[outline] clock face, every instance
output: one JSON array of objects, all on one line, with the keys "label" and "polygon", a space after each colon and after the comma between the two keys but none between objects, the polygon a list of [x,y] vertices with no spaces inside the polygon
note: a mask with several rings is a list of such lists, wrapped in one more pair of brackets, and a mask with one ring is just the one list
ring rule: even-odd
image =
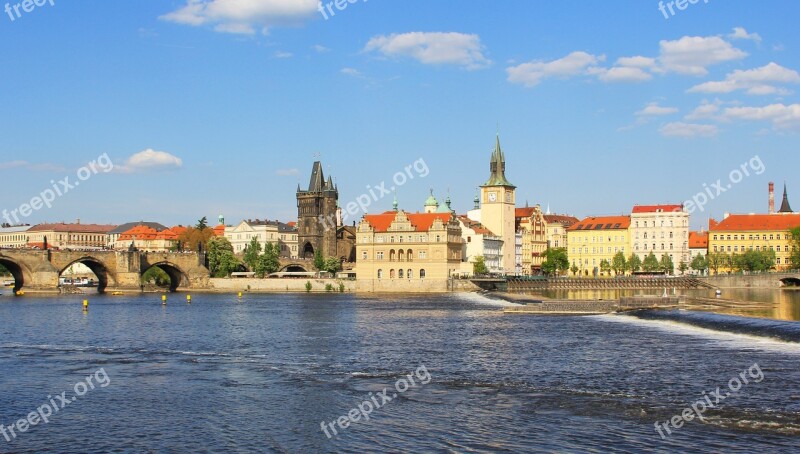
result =
[{"label": "clock face", "polygon": [[490,202],[496,202],[497,198],[497,193],[495,192],[489,192],[488,194],[488,198]]}]

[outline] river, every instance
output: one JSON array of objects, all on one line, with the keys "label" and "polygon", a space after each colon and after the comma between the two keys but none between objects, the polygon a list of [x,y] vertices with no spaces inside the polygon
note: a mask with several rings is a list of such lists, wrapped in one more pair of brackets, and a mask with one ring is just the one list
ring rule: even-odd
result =
[{"label": "river", "polygon": [[[81,311],[81,296],[0,298],[0,421],[10,442],[0,435],[0,453],[198,452],[343,453],[388,452],[796,452],[800,442],[800,343],[791,339],[798,323],[767,319],[768,331],[734,329],[742,318],[722,315],[701,327],[681,321],[682,313],[664,320],[630,315],[579,317],[504,316],[503,303],[474,294],[369,297],[346,294],[308,295],[194,295],[191,305],[179,294],[170,295],[166,306],[154,295],[90,296],[89,312]],[[663,425],[717,390],[730,394],[708,408],[665,429]],[[60,408],[43,422],[44,406]]]}]

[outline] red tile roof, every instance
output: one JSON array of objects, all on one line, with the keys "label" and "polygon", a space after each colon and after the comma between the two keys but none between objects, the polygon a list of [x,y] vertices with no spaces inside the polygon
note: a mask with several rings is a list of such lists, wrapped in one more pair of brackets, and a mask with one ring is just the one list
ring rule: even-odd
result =
[{"label": "red tile roof", "polygon": [[535,208],[533,207],[527,207],[523,208],[516,208],[515,211],[515,217],[517,218],[526,217],[530,217],[533,215]]},{"label": "red tile roof", "polygon": [[[440,219],[444,224],[448,223],[452,215],[451,213],[405,213],[414,228],[418,232],[424,232],[429,230],[436,219]],[[384,213],[376,215],[365,215],[364,220],[368,222],[376,232],[387,232],[399,213],[394,211],[389,211]]]},{"label": "red tile roof", "polygon": [[800,214],[735,214],[727,216],[727,218],[710,228],[710,231],[786,231],[792,228],[800,226]]},{"label": "red tile roof", "polygon": [[588,217],[568,228],[569,231],[593,230],[628,229],[631,221],[630,216],[605,216],[603,217]]},{"label": "red tile roof", "polygon": [[159,233],[158,231],[148,226],[144,225],[138,225],[121,234],[120,235],[118,241],[127,241],[131,240],[135,237],[136,240],[153,240],[157,238]]},{"label": "red tile roof", "polygon": [[683,210],[683,205],[677,204],[679,205],[635,205],[633,208],[632,213],[644,213],[667,212],[677,212]]},{"label": "red tile roof", "polygon": [[688,244],[690,249],[707,249],[708,247],[709,235],[707,231],[706,232],[690,231],[689,236]]},{"label": "red tile roof", "polygon": [[223,237],[225,234],[225,225],[220,224],[213,228],[214,235],[218,237]]},{"label": "red tile roof", "polygon": [[30,228],[27,232],[48,231],[53,231],[75,233],[100,233],[104,234],[109,232],[117,227],[116,225],[81,224],[52,223],[50,224],[39,224]]},{"label": "red tile roof", "polygon": [[565,227],[569,227],[581,221],[575,217],[566,215],[545,215],[544,217],[547,223],[558,223],[564,225]]},{"label": "red tile roof", "polygon": [[496,236],[496,235],[483,225],[481,223],[468,218],[467,216],[458,216],[458,219],[468,228],[473,230],[477,234],[485,235]]}]

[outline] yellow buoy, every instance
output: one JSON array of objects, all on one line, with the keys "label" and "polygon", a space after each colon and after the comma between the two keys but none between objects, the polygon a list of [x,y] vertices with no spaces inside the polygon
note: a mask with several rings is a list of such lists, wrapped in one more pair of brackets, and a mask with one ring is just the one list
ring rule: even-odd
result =
[{"label": "yellow buoy", "polygon": [[242,292],[238,292],[238,297],[240,300],[243,296]]},{"label": "yellow buoy", "polygon": [[190,296],[192,295],[187,295],[186,298],[188,304],[191,304],[192,297]]},{"label": "yellow buoy", "polygon": [[84,311],[88,311],[89,303],[89,301],[85,299],[84,301],[83,299],[83,309]]},{"label": "yellow buoy", "polygon": [[162,295],[162,304],[165,305],[166,305],[167,301],[167,297],[166,295]]}]

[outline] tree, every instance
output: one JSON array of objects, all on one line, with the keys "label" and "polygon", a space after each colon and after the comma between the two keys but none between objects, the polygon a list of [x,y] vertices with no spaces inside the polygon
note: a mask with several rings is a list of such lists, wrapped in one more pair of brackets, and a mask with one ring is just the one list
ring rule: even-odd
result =
[{"label": "tree", "polygon": [[313,264],[316,270],[323,271],[325,266],[325,260],[323,256],[321,251],[316,251],[314,257]]},{"label": "tree", "polygon": [[710,252],[707,256],[707,265],[710,270],[713,270],[714,274],[717,275],[719,268],[724,267],[727,260],[725,252]]},{"label": "tree", "polygon": [[473,265],[473,275],[483,275],[488,274],[488,269],[485,263],[485,258],[482,256],[476,256],[475,261]]},{"label": "tree", "polygon": [[790,243],[792,250],[790,257],[790,268],[794,270],[800,269],[800,226],[798,226],[789,230],[790,238],[791,239]]},{"label": "tree", "polygon": [[178,236],[178,242],[182,245],[182,250],[189,251],[196,251],[199,249],[198,245],[202,245],[203,250],[208,250],[208,243],[211,238],[215,237],[214,230],[207,228],[201,230],[194,227],[190,227]]},{"label": "tree", "polygon": [[642,267],[642,261],[637,254],[631,254],[627,262],[627,269],[632,273],[639,271]]},{"label": "tree", "polygon": [[673,274],[675,266],[672,257],[667,254],[662,254],[659,264],[659,270],[664,272],[667,274]]},{"label": "tree", "polygon": [[776,255],[774,250],[769,250],[759,251],[749,250],[740,255],[735,255],[737,261],[735,268],[741,270],[751,272],[763,272],[771,270],[775,267],[775,263]]},{"label": "tree", "polygon": [[280,268],[280,249],[277,244],[267,243],[264,249],[264,253],[257,258],[254,270],[257,276],[261,278],[269,274],[277,272]]},{"label": "tree", "polygon": [[169,287],[171,283],[171,279],[169,275],[162,269],[157,266],[152,266],[142,275],[141,280],[141,284],[153,284],[160,287]]},{"label": "tree", "polygon": [[627,268],[627,262],[625,256],[623,252],[619,252],[614,255],[611,263],[611,267],[615,274],[615,275],[619,275],[620,273],[624,274]]},{"label": "tree", "polygon": [[685,261],[681,260],[678,267],[682,275],[686,273],[686,272],[689,268],[689,266]]},{"label": "tree", "polygon": [[660,264],[654,253],[650,252],[651,253],[647,255],[642,263],[642,267],[643,271],[647,272],[651,272],[651,273],[656,271],[660,269]]},{"label": "tree", "polygon": [[0,264],[0,275],[5,276],[6,276],[11,274],[9,270],[2,264]]},{"label": "tree", "polygon": [[701,253],[694,257],[690,265],[693,270],[698,271],[702,276],[708,268],[708,263],[706,257]]},{"label": "tree", "polygon": [[611,269],[611,264],[608,260],[604,259],[600,262],[600,269],[602,273],[610,273]]},{"label": "tree", "polygon": [[225,237],[214,237],[208,241],[208,259],[210,271],[213,277],[227,277],[232,273],[242,268],[241,264],[238,260],[233,252],[233,248],[230,242]]},{"label": "tree", "polygon": [[245,248],[243,255],[243,261],[248,267],[251,271],[255,271],[262,249],[257,237],[252,237],[250,242]]},{"label": "tree", "polygon": [[578,266],[574,264],[573,264],[570,270],[573,274],[573,276],[575,276],[579,270]]},{"label": "tree", "polygon": [[342,269],[341,261],[335,257],[326,258],[324,263],[323,270],[331,273],[335,275],[337,273]]},{"label": "tree", "polygon": [[199,220],[198,221],[195,227],[195,229],[202,231],[208,228],[207,219],[206,215]]},{"label": "tree", "polygon": [[543,272],[548,275],[560,274],[569,269],[569,261],[566,248],[549,248],[542,254],[544,260],[541,266]]}]

